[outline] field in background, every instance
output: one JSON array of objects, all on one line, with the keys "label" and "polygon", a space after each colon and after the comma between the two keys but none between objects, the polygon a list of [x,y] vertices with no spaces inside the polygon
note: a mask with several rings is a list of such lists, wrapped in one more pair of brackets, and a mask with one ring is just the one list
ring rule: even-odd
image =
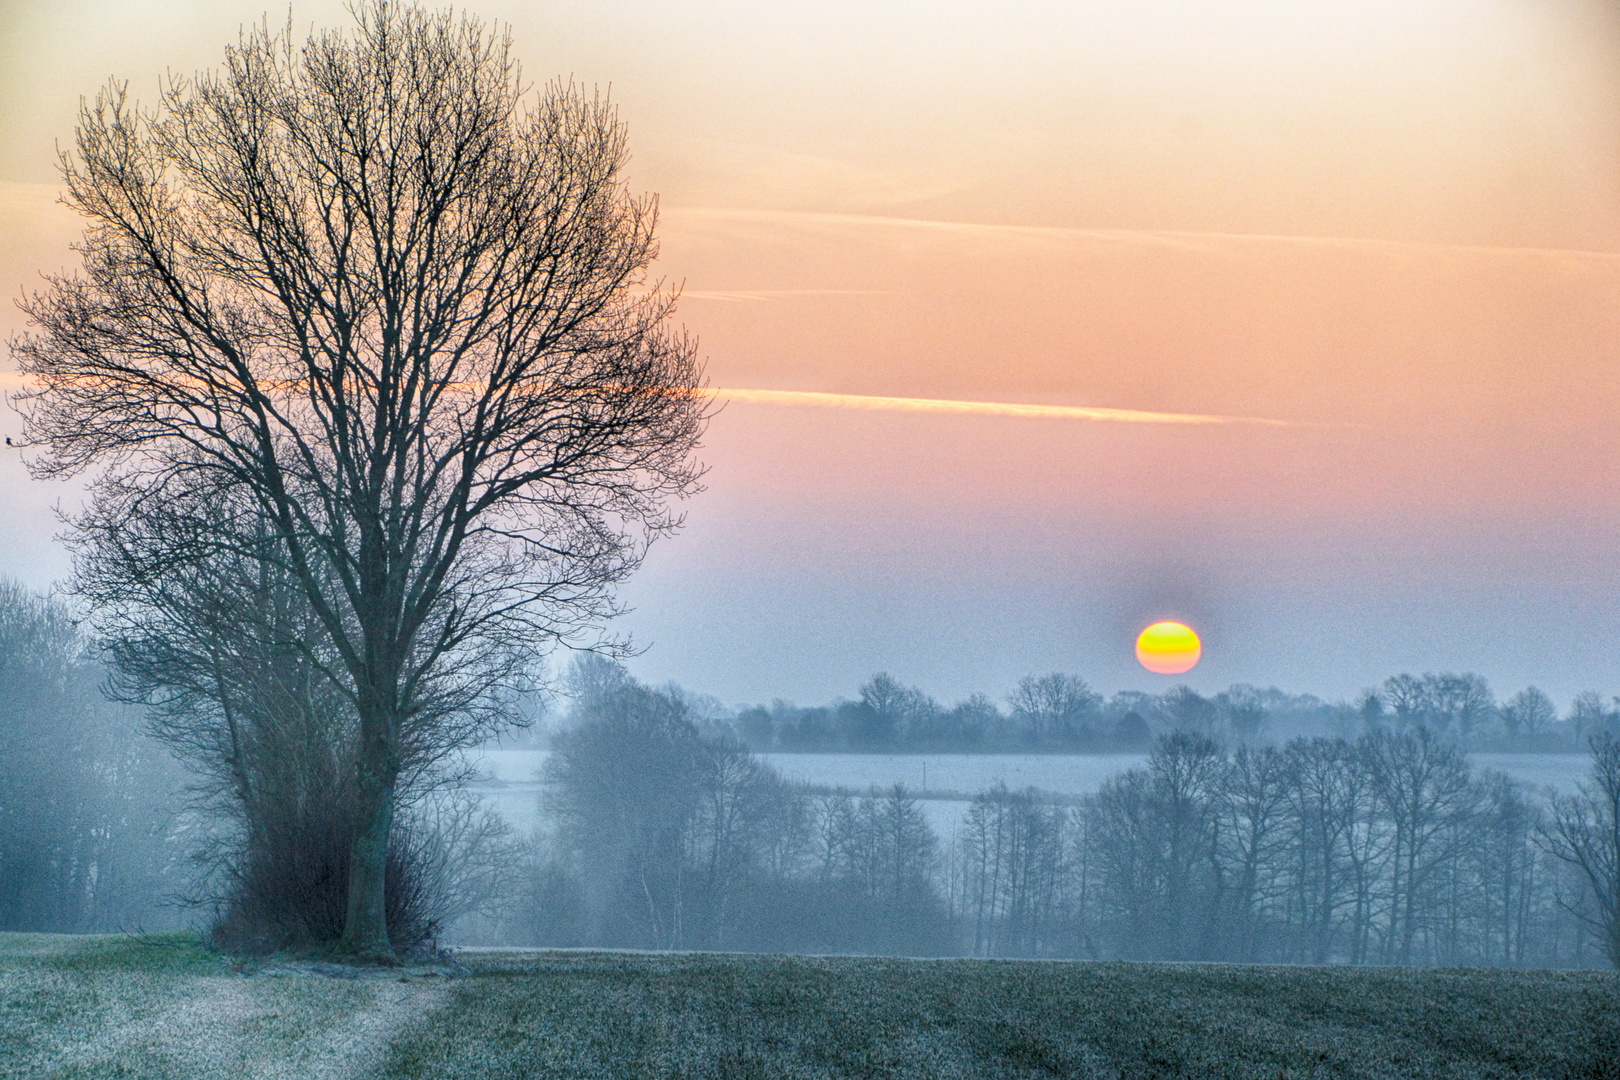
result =
[{"label": "field in background", "polygon": [[285,1077],[404,1078],[567,1078],[1102,1077],[1539,1077],[1568,1080],[1620,1077],[1620,978],[1612,973],[1265,967],[673,954],[495,952],[463,954],[468,975],[447,980],[411,970],[340,979],[275,963],[238,970],[183,938],[70,938],[0,934],[0,1070],[9,1078],[121,1077],[136,1080]]},{"label": "field in background", "polygon": [[1503,773],[1525,785],[1534,794],[1542,794],[1549,787],[1561,794],[1572,794],[1578,784],[1589,781],[1593,761],[1590,754],[1478,753],[1469,756],[1476,770],[1492,769]]},{"label": "field in background", "polygon": [[[844,787],[857,791],[903,783],[921,800],[934,830],[947,841],[963,819],[968,799],[1000,781],[1015,791],[1030,786],[1058,795],[1075,797],[1094,793],[1111,777],[1148,759],[1142,754],[1070,755],[1042,754],[1023,755],[801,754],[758,754],[787,778],[822,787]],[[490,780],[474,786],[510,822],[524,832],[538,823],[541,786],[537,779],[548,752],[543,750],[495,749],[483,752],[480,763]],[[1551,787],[1565,794],[1587,778],[1591,759],[1585,754],[1485,753],[1470,755],[1476,769],[1496,769],[1523,783],[1536,795]]]}]

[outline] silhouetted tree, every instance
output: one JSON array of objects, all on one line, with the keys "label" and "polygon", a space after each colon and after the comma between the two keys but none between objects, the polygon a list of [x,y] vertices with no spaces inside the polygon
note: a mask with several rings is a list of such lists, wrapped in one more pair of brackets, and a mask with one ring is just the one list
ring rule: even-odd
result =
[{"label": "silhouetted tree", "polygon": [[686,941],[683,896],[690,831],[701,807],[707,750],[685,709],[667,695],[627,682],[592,703],[574,727],[555,736],[546,768],[548,787],[546,807],[558,824],[565,850],[582,868],[589,903],[608,923],[604,933],[621,943],[657,948],[680,947]]},{"label": "silhouetted tree", "polygon": [[1482,945],[1475,951],[1501,966],[1518,966],[1524,964],[1529,945],[1530,919],[1538,881],[1537,851],[1534,842],[1541,812],[1508,777],[1498,773],[1486,777],[1474,843],[1470,847],[1470,865],[1477,878],[1480,913]]},{"label": "silhouetted tree", "polygon": [[1024,729],[1026,739],[1035,744],[1050,740],[1066,743],[1088,742],[1092,734],[1089,722],[1103,701],[1081,678],[1059,673],[1051,673],[1043,676],[1024,676],[1008,700],[1014,720]]},{"label": "silhouetted tree", "polygon": [[1393,714],[1398,727],[1404,730],[1424,723],[1428,707],[1428,693],[1423,681],[1409,674],[1403,673],[1387,679],[1383,686],[1382,700]]},{"label": "silhouetted tree", "polygon": [[1593,735],[1602,733],[1616,724],[1616,713],[1605,706],[1602,696],[1591,690],[1578,693],[1572,701],[1568,721],[1573,728],[1577,744],[1582,744]]},{"label": "silhouetted tree", "polygon": [[775,747],[777,733],[775,719],[770,710],[757,706],[742,710],[736,717],[734,723],[739,735],[750,749],[759,752],[768,752]]},{"label": "silhouetted tree", "polygon": [[1512,696],[1499,710],[1503,724],[1509,736],[1515,739],[1522,737],[1533,739],[1557,719],[1556,709],[1549,696],[1532,685]]},{"label": "silhouetted tree", "polygon": [[972,751],[999,735],[1004,718],[993,702],[983,693],[975,693],[952,707],[942,718],[939,742],[943,748]]},{"label": "silhouetted tree", "polygon": [[1357,768],[1353,748],[1343,740],[1318,738],[1291,742],[1286,749],[1282,766],[1283,788],[1291,808],[1293,879],[1304,939],[1302,959],[1315,964],[1326,963],[1333,952],[1342,911],[1356,899],[1355,880],[1349,866],[1353,831],[1369,810],[1371,794],[1366,771]]},{"label": "silhouetted tree", "polygon": [[694,491],[705,399],[693,344],[663,329],[674,299],[642,288],[654,252],[655,204],[624,191],[624,132],[610,104],[564,84],[524,97],[508,42],[470,19],[377,0],[357,9],[354,34],[317,33],[299,50],[289,38],[255,29],[228,51],[222,72],[169,82],[157,111],[140,111],[116,83],[81,111],[76,157],[62,159],[68,202],[87,218],[82,275],[58,277],[24,305],[38,331],[13,342],[14,354],[39,387],[22,397],[39,476],[101,469],[78,534],[94,536],[185,507],[200,515],[180,526],[141,530],[140,564],[152,575],[226,551],[275,561],[302,589],[336,660],[324,670],[357,716],[354,831],[343,942],[358,954],[386,954],[385,867],[405,746],[414,725],[436,723],[453,698],[469,708],[512,679],[544,643],[578,634],[614,612],[610,589],[637,566],[648,541],[676,527],[666,500]]},{"label": "silhouetted tree", "polygon": [[1223,867],[1223,930],[1228,942],[1226,955],[1253,962],[1262,956],[1263,906],[1276,895],[1275,868],[1285,844],[1288,806],[1284,758],[1276,748],[1239,746],[1226,766],[1218,790],[1217,813],[1221,816],[1218,837],[1219,864]]},{"label": "silhouetted tree", "polygon": [[1146,748],[1152,737],[1152,731],[1145,718],[1136,710],[1129,710],[1123,714],[1115,726],[1113,734],[1114,740],[1121,748],[1134,750]]},{"label": "silhouetted tree", "polygon": [[1244,684],[1237,684],[1215,696],[1214,702],[1224,724],[1240,741],[1251,741],[1257,737],[1266,719],[1267,713],[1264,695],[1258,688]]},{"label": "silhouetted tree", "polygon": [[1430,721],[1442,732],[1452,734],[1466,742],[1472,737],[1476,729],[1491,713],[1495,706],[1494,698],[1485,679],[1474,673],[1444,673],[1437,675],[1424,675]]},{"label": "silhouetted tree", "polygon": [[1091,831],[1097,853],[1099,881],[1110,909],[1107,917],[1116,946],[1126,954],[1157,958],[1203,958],[1212,945],[1219,917],[1220,887],[1214,856],[1218,846],[1220,822],[1215,799],[1222,759],[1218,746],[1208,738],[1177,730],[1156,740],[1146,769],[1129,771],[1105,784],[1092,803],[1096,817]]},{"label": "silhouetted tree", "polygon": [[1582,785],[1578,795],[1555,798],[1550,822],[1543,835],[1557,857],[1578,868],[1588,886],[1593,909],[1576,908],[1601,943],[1608,961],[1620,970],[1620,742],[1604,733],[1591,739],[1592,767],[1590,783]]},{"label": "silhouetted tree", "polygon": [[1015,794],[999,783],[975,798],[969,809],[960,839],[963,879],[961,887],[967,918],[971,920],[971,948],[974,955],[1009,956],[1038,956],[1049,946],[1054,921],[1062,915],[1060,904],[1067,867],[1068,814],[1064,808],[1043,801],[1033,789]]},{"label": "silhouetted tree", "polygon": [[1370,736],[1366,749],[1374,792],[1392,827],[1389,896],[1390,912],[1384,945],[1385,962],[1411,963],[1425,914],[1432,908],[1429,890],[1436,875],[1458,852],[1466,836],[1455,827],[1459,819],[1473,811],[1474,797],[1465,759],[1456,746],[1442,741],[1425,727],[1404,733],[1377,732]]},{"label": "silhouetted tree", "polygon": [[1363,728],[1368,731],[1375,730],[1384,724],[1386,717],[1383,697],[1375,690],[1367,690],[1362,693],[1357,701],[1357,712]]},{"label": "silhouetted tree", "polygon": [[1162,697],[1161,710],[1173,729],[1205,737],[1211,737],[1218,733],[1219,712],[1215,703],[1185,685],[1174,687]]}]

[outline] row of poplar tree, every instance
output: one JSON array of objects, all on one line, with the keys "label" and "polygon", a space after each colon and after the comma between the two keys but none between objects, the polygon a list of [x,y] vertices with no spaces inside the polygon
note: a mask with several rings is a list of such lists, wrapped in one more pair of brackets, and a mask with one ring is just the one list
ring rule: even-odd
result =
[{"label": "row of poplar tree", "polygon": [[1552,806],[1502,774],[1475,771],[1457,746],[1420,729],[1406,733],[1380,731],[1352,740],[1317,737],[1225,753],[1214,741],[1181,732],[1160,737],[1144,767],[1125,772],[1071,808],[1000,788],[975,798],[947,870],[947,888],[971,952],[982,955],[1072,955],[1256,962],[1535,966],[1600,964],[1613,945],[1599,895],[1559,827],[1585,808],[1567,799]]},{"label": "row of poplar tree", "polygon": [[1611,741],[1594,742],[1600,775],[1584,797],[1550,800],[1499,774],[1475,771],[1458,742],[1422,727],[1232,749],[1191,731],[1162,733],[1143,766],[1121,773],[1091,797],[1070,800],[998,786],[974,798],[953,835],[941,837],[906,788],[856,793],[792,785],[733,739],[705,733],[682,694],[641,686],[613,665],[601,664],[580,690],[577,722],[553,738],[538,860],[507,932],[533,944],[1320,963],[1569,966],[1620,962],[1613,855],[1603,847],[1620,793],[1620,749]]}]

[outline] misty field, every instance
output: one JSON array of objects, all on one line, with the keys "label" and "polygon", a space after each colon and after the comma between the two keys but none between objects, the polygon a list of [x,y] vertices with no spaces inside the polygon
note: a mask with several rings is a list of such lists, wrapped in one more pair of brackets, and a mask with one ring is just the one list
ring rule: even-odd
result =
[{"label": "misty field", "polygon": [[1262,967],[574,952],[474,952],[461,955],[467,974],[451,979],[412,969],[345,978],[288,964],[232,965],[183,937],[100,938],[0,935],[0,1071],[9,1078],[356,1077],[1257,1077],[1620,1077],[1620,979],[1611,973]]},{"label": "misty field", "polygon": [[[948,839],[958,828],[966,811],[966,800],[999,782],[1016,791],[1029,787],[1069,798],[1093,794],[1115,775],[1147,762],[1147,754],[920,754],[766,753],[757,756],[790,780],[821,787],[844,787],[856,792],[903,783],[921,801],[932,828]],[[548,755],[547,750],[484,749],[478,763],[488,779],[475,788],[509,821],[525,832],[539,822],[540,772]],[[1566,795],[1589,776],[1591,759],[1586,754],[1480,753],[1469,758],[1476,768],[1497,770],[1526,785],[1532,793],[1551,787]]]}]

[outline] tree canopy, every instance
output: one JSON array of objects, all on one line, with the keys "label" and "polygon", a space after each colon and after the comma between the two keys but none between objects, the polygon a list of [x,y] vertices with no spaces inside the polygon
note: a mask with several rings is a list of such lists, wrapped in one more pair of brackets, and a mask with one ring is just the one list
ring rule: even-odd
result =
[{"label": "tree canopy", "polygon": [[115,82],[82,109],[75,154],[62,156],[68,203],[87,219],[81,273],[55,277],[24,305],[35,329],[12,344],[34,387],[21,398],[37,475],[96,472],[91,503],[74,524],[79,586],[107,617],[128,629],[200,579],[195,569],[223,556],[271,565],[300,588],[320,633],[303,644],[358,720],[357,785],[364,824],[355,841],[345,942],[359,952],[386,952],[381,875],[396,788],[412,727],[491,702],[548,643],[585,634],[616,612],[611,589],[637,566],[649,542],[679,526],[669,502],[696,492],[701,471],[694,458],[708,402],[694,342],[667,326],[675,298],[647,278],[655,254],[656,202],[624,187],[625,132],[610,101],[563,82],[526,93],[507,37],[466,16],[371,0],[348,32],[317,32],[301,45],[265,26],[245,33],[217,72],[169,80],[155,108],[142,108]]}]

